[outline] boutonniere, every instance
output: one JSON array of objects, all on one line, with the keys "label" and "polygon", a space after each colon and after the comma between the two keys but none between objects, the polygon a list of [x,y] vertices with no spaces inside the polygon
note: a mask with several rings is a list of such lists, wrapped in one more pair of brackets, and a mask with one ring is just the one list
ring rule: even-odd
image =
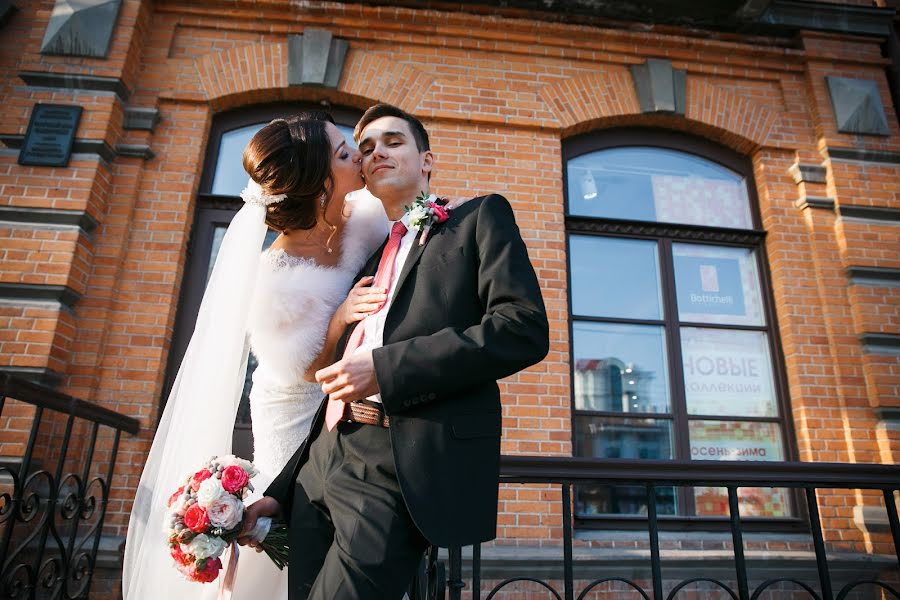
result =
[{"label": "boutonniere", "polygon": [[447,220],[449,216],[448,209],[444,206],[447,202],[446,199],[438,198],[435,200],[430,200],[430,196],[423,191],[421,191],[412,204],[404,207],[410,216],[410,226],[415,228],[421,232],[418,244],[420,246],[424,245],[432,227]]}]

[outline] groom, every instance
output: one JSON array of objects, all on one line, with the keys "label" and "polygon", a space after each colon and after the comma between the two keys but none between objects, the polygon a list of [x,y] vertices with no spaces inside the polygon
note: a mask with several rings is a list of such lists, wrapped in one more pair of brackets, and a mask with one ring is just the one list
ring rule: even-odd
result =
[{"label": "groom", "polygon": [[315,374],[329,398],[320,409],[309,437],[258,502],[248,509],[248,522],[281,512],[288,520],[291,533],[290,598],[351,599],[401,598],[428,544],[451,546],[478,543],[495,538],[501,426],[500,395],[496,381],[540,361],[548,352],[548,325],[539,286],[508,202],[499,194],[475,199],[452,211],[447,221],[433,224],[425,240],[405,209],[422,192],[428,193],[434,159],[425,129],[415,117],[395,107],[380,103],[365,112],[354,132],[362,155],[362,172],[370,192],[382,200],[387,216],[395,222],[388,242],[369,261],[359,276],[374,275],[388,291],[385,307],[363,321],[359,332],[347,332],[338,352],[344,358]]}]

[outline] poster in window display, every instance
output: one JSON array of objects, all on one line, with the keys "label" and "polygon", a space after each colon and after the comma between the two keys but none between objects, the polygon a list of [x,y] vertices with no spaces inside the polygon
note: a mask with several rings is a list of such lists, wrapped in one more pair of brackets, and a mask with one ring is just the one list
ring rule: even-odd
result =
[{"label": "poster in window display", "polygon": [[[772,423],[703,420],[690,422],[691,460],[764,461],[782,461],[784,456],[779,426]],[[789,496],[787,490],[780,488],[752,487],[740,487],[738,491],[741,516],[781,517],[790,515]],[[724,488],[712,487],[695,487],[693,491],[697,516],[724,516],[728,514],[728,503],[727,492]]]},{"label": "poster in window display", "polygon": [[774,383],[766,335],[762,332],[715,329],[683,328],[681,332],[683,368],[686,400],[688,412],[694,415],[715,415],[769,417],[777,415]]},{"label": "poster in window display", "polygon": [[752,223],[746,189],[742,181],[708,178],[694,175],[690,176],[656,174],[651,176],[655,211],[658,221],[740,229],[752,229]]},{"label": "poster in window display", "polygon": [[748,325],[764,325],[758,272],[754,252],[748,249],[688,244],[674,244],[673,251],[679,319],[685,322]]}]

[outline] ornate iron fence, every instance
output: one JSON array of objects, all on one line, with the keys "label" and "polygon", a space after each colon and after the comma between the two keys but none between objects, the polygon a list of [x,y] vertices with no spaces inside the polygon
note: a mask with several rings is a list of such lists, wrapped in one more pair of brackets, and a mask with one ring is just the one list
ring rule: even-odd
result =
[{"label": "ornate iron fence", "polygon": [[86,598],[89,592],[109,496],[110,482],[114,472],[121,432],[138,433],[138,420],[0,372],[0,509],[0,598]]},{"label": "ornate iron fence", "polygon": [[[486,599],[490,600],[517,582],[530,582],[549,598],[572,600],[576,597],[573,554],[572,487],[578,485],[636,485],[645,488],[647,512],[645,521],[649,546],[650,580],[649,591],[624,575],[588,580],[576,598],[582,600],[605,584],[616,582],[628,588],[631,597],[647,600],[671,600],[690,586],[701,582],[718,589],[718,596],[741,600],[758,600],[781,584],[792,584],[813,600],[844,600],[862,585],[876,587],[880,596],[900,599],[896,584],[869,578],[855,578],[836,591],[833,586],[820,517],[817,490],[878,490],[882,492],[897,561],[900,569],[900,527],[894,491],[900,490],[900,466],[830,463],[599,460],[558,457],[506,456],[502,458],[501,482],[517,484],[534,483],[560,485],[563,536],[561,570],[562,593],[549,582],[527,573],[500,581],[487,592]],[[711,486],[727,488],[729,511],[727,526],[731,534],[736,586],[711,577],[694,577],[675,582],[664,595],[660,541],[660,519],[657,513],[656,489],[665,486]],[[803,519],[814,548],[818,588],[796,578],[778,577],[762,581],[751,590],[744,547],[745,520],[740,515],[738,489],[744,487],[780,487],[797,489],[802,497]],[[462,548],[449,548],[447,587],[451,600],[461,600],[464,588]],[[482,599],[481,546],[475,546],[468,561],[471,598]]]}]

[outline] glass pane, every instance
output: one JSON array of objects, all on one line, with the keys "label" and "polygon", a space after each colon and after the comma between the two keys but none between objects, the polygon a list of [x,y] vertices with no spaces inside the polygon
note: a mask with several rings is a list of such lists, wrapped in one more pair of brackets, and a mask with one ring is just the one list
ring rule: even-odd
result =
[{"label": "glass pane", "polygon": [[763,325],[765,321],[763,313],[759,276],[755,251],[750,249],[675,243],[673,247],[674,265],[679,316],[680,321],[724,324]]},{"label": "glass pane", "polygon": [[[245,375],[243,391],[239,405],[236,420],[236,424],[249,424],[251,420],[250,416],[249,395],[252,384],[252,375],[258,364],[256,357],[251,353],[248,358],[247,371]],[[213,239],[210,251],[210,257],[206,280],[208,281],[226,230],[227,226],[216,226],[213,232]],[[263,249],[268,248],[274,241],[278,235],[278,231],[268,230],[264,242]]]},{"label": "glass pane", "polygon": [[670,411],[664,329],[657,326],[578,322],[573,323],[573,340],[575,368],[575,408],[581,410],[610,411],[628,413],[665,413]]},{"label": "glass pane", "polygon": [[[575,455],[594,458],[651,459],[660,460],[671,459],[673,454],[671,421],[663,419],[641,418],[616,418],[575,416]],[[644,486],[578,486],[575,490],[576,516],[583,517],[614,514],[647,514],[647,496]],[[657,488],[657,510],[659,514],[676,514],[676,496],[673,487]]]},{"label": "glass pane", "polygon": [[569,212],[573,215],[678,223],[746,229],[753,228],[746,185],[743,178],[730,170],[710,161],[684,152],[652,147],[626,147],[598,151],[571,159],[567,164]]},{"label": "glass pane", "polygon": [[642,319],[661,319],[662,301],[660,290],[657,245],[656,241],[633,240],[603,237],[572,235],[570,239],[570,265],[573,315],[597,316]]},{"label": "glass pane", "polygon": [[607,459],[627,459],[666,460],[673,458],[672,433],[672,422],[667,419],[641,418],[637,417],[621,418],[578,415],[575,419],[575,455],[580,456]]},{"label": "glass pane", "polygon": [[[246,126],[226,132],[221,136],[211,191],[212,194],[238,196],[245,186],[248,178],[242,164],[242,157],[244,149],[255,134],[270,121],[267,121]],[[337,125],[338,129],[342,132],[350,145],[356,147],[352,134],[353,128],[342,125]]]},{"label": "glass pane", "polygon": [[778,412],[767,335],[763,332],[692,328],[681,328],[681,334],[683,367],[687,410],[689,414],[768,417],[778,416]]},{"label": "glass pane", "polygon": [[[766,461],[782,461],[784,456],[779,425],[774,423],[707,421],[694,420],[689,423],[689,432],[692,458],[697,460]],[[738,489],[740,515],[748,517],[752,516],[781,517],[790,516],[791,510],[788,490],[781,488],[745,487]],[[726,489],[714,487],[695,487],[694,493],[697,516],[725,516],[729,515]]]}]

